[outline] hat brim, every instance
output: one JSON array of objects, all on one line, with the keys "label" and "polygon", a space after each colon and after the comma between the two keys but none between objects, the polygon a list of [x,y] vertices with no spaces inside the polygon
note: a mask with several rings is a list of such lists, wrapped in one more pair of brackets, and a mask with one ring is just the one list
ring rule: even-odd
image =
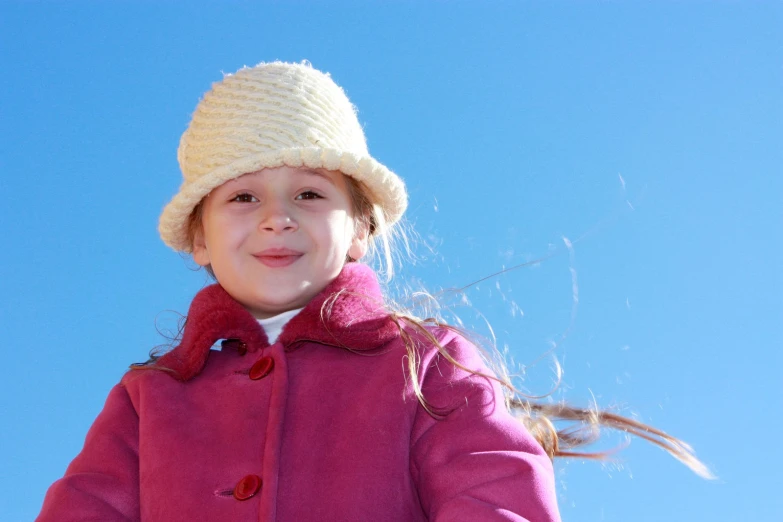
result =
[{"label": "hat brim", "polygon": [[179,191],[164,209],[159,222],[159,232],[163,241],[174,250],[191,253],[192,247],[188,229],[192,212],[205,196],[222,184],[245,174],[258,171],[264,168],[274,168],[283,166],[317,168],[341,172],[361,182],[369,189],[371,201],[382,207],[388,224],[392,224],[399,220],[407,206],[407,196],[404,183],[395,173],[373,158],[335,149],[310,147],[283,149],[246,156],[219,167],[201,176],[195,181],[184,181]]}]

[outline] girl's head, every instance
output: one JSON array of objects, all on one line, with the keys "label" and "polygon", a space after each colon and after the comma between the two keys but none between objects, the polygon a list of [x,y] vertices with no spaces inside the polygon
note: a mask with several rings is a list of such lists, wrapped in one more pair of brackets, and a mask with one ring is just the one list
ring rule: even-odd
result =
[{"label": "girl's head", "polygon": [[402,180],[369,155],[356,112],[343,91],[326,75],[308,65],[274,62],[243,69],[215,84],[200,102],[180,143],[178,158],[185,179],[180,191],[164,209],[159,229],[164,242],[176,250],[192,253],[197,263],[209,267],[224,288],[259,318],[303,306],[339,274],[345,262],[362,259],[376,238],[381,240],[388,267],[390,259],[387,238],[389,228],[400,218],[408,202]]},{"label": "girl's head", "polygon": [[356,214],[346,177],[340,172],[282,166],[247,174],[218,186],[205,198],[201,209],[200,224],[194,226],[193,257],[198,264],[209,267],[222,286],[258,318],[265,318],[285,311],[302,307],[338,275],[347,261],[361,259],[368,252],[369,228]]}]

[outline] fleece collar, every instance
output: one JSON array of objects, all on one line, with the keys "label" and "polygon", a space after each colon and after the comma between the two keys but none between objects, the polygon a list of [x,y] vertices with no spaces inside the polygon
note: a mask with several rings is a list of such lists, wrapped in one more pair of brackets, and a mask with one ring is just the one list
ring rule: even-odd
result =
[{"label": "fleece collar", "polygon": [[[284,326],[278,339],[287,349],[300,341],[308,341],[358,351],[367,351],[379,348],[400,334],[384,307],[382,294],[375,273],[365,265],[353,262],[346,264],[340,274],[331,283]],[[240,339],[247,350],[252,352],[270,346],[265,333],[254,317],[218,284],[213,284],[200,291],[193,300],[189,310],[181,343],[157,361],[156,365],[170,371],[180,380],[187,381],[199,374],[206,363],[211,348],[219,339]]]}]

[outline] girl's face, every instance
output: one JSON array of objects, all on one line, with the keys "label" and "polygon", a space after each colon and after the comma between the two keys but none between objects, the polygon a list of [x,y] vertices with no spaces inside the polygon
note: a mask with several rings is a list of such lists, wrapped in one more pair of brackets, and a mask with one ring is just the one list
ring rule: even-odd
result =
[{"label": "girl's face", "polygon": [[368,250],[368,232],[354,218],[350,194],[343,174],[319,169],[284,167],[264,169],[227,182],[211,192],[203,202],[200,230],[196,231],[193,243],[193,259],[201,266],[210,265],[220,285],[257,318],[265,318],[304,306],[341,272],[347,256],[358,261]]}]

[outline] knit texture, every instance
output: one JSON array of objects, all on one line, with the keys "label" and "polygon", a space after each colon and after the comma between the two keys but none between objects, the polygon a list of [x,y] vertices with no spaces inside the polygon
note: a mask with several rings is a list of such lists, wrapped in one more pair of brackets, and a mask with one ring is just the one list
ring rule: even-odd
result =
[{"label": "knit texture", "polygon": [[230,180],[251,172],[280,166],[315,168],[339,171],[364,183],[370,191],[370,199],[383,208],[389,224],[396,222],[407,208],[407,196],[404,184],[398,176],[369,155],[363,130],[358,120],[355,109],[342,89],[328,75],[313,68],[307,63],[297,64],[274,62],[244,68],[216,83],[198,104],[190,124],[180,140],[178,159],[184,180],[179,192],[164,209],[160,219],[159,232],[164,242],[177,251],[192,252],[192,246],[188,237],[188,219],[198,203],[215,188]]}]

